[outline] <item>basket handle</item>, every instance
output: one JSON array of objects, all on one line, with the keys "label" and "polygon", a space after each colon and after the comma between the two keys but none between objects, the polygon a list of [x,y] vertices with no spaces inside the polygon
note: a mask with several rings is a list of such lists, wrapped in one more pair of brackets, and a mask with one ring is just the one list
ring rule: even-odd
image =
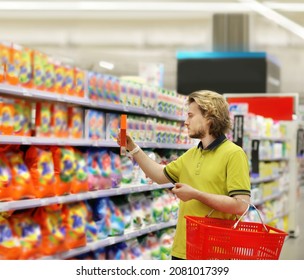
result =
[{"label": "basket handle", "polygon": [[252,207],[256,210],[256,211],[258,214],[260,220],[266,232],[268,232],[268,230],[266,226],[263,221],[263,220],[259,211],[256,207],[256,206],[242,199],[241,199],[244,203],[248,204],[248,206],[244,213],[242,214],[233,226],[233,227],[231,228],[236,229],[237,226],[242,219],[248,212],[251,206]]},{"label": "basket handle", "polygon": [[[263,221],[263,220],[259,211],[256,207],[256,206],[242,199],[238,199],[240,200],[248,205],[247,208],[243,214],[241,215],[233,226],[232,229],[236,229],[236,228],[239,223],[248,212],[251,206],[252,207],[256,210],[256,211],[258,214],[260,220],[266,232],[267,231],[268,233],[268,230],[266,226]],[[216,210],[212,209],[208,214],[207,217],[211,217],[209,216]],[[237,214],[236,217],[237,219]]]}]

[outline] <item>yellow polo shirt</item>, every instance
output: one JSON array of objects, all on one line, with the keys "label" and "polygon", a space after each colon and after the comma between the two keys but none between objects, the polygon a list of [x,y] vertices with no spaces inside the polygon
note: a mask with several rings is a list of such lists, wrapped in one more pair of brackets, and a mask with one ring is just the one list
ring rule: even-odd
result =
[{"label": "yellow polo shirt", "polygon": [[[176,160],[168,164],[164,169],[165,175],[174,183],[178,182],[187,184],[203,192],[231,196],[242,194],[246,194],[250,195],[250,187],[251,189],[248,159],[243,149],[232,142],[223,135],[212,143],[204,150],[201,143],[196,147],[191,148]],[[171,255],[179,258],[186,259],[186,219],[183,217],[187,215],[196,216],[206,216],[212,209],[197,200],[191,200],[186,202],[180,201],[178,221]],[[212,213],[211,217],[215,217],[227,219],[232,219],[236,216],[216,211]]]}]

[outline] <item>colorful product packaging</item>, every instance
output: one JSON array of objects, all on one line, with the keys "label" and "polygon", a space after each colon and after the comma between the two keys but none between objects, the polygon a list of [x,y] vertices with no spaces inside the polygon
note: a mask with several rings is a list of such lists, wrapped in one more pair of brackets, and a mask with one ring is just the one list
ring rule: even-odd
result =
[{"label": "colorful product packaging", "polygon": [[34,209],[27,210],[21,210],[20,212],[16,212],[10,217],[10,221],[13,232],[13,234],[17,236],[20,242],[21,246],[21,251],[19,257],[20,260],[35,259],[39,257],[41,253],[41,230],[39,224],[33,219],[31,215]]},{"label": "colorful product packaging", "polygon": [[29,198],[35,198],[34,188],[30,173],[24,161],[23,156],[23,152],[14,147],[16,149],[5,152],[5,157],[6,157],[11,171],[12,177],[12,184],[10,188],[10,197],[14,200]]},{"label": "colorful product packaging", "polygon": [[18,238],[13,233],[9,220],[0,216],[0,260],[16,260],[19,258],[21,251],[21,246]]},{"label": "colorful product packaging", "polygon": [[14,99],[0,98],[0,134],[5,135],[13,135],[14,127]]},{"label": "colorful product packaging", "polygon": [[0,201],[5,201],[12,200],[10,190],[12,187],[12,171],[11,171],[9,163],[3,152],[1,150],[0,157]]},{"label": "colorful product packaging", "polygon": [[53,157],[55,177],[56,179],[55,187],[55,191],[56,195],[60,195],[69,194],[71,191],[71,186],[74,179],[77,166],[77,164],[75,160],[74,151],[72,147],[62,147],[52,146],[51,149]]},{"label": "colorful product packaging", "polygon": [[71,193],[78,193],[85,192],[89,191],[89,184],[88,177],[89,179],[88,170],[88,153],[86,152],[81,151],[77,149],[74,149],[74,153],[76,165],[76,167],[74,179],[71,184]]},{"label": "colorful product packaging", "polygon": [[32,146],[26,151],[25,158],[25,162],[30,172],[34,188],[35,197],[39,198],[46,197],[55,196],[55,184],[56,182],[54,169],[53,156],[51,151],[47,147],[39,146]]},{"label": "colorful product packaging", "polygon": [[33,87],[39,90],[45,90],[45,83],[46,75],[45,75],[47,60],[47,55],[43,53],[36,50],[33,50],[32,53],[32,58],[33,66],[32,64],[33,70]]},{"label": "colorful product packaging", "polygon": [[52,126],[53,136],[59,138],[66,138],[69,136],[68,125],[68,109],[67,105],[59,103],[54,103],[52,106]]},{"label": "colorful product packaging", "polygon": [[44,255],[48,255],[57,254],[67,250],[65,243],[66,231],[63,220],[62,208],[62,204],[56,204],[48,206],[39,207],[34,210],[33,218],[37,224],[39,224],[41,231],[41,253]]},{"label": "colorful product packaging", "polygon": [[43,102],[37,102],[36,105],[36,110],[35,127],[36,125],[35,131],[35,135],[38,137],[51,137],[52,135],[52,105],[51,103]]},{"label": "colorful product packaging", "polygon": [[85,234],[87,216],[88,212],[85,204],[82,200],[81,202],[69,203],[63,205],[62,209],[64,220],[64,224],[66,231],[65,245],[66,245],[68,249],[71,249],[84,246],[86,245],[86,232]]},{"label": "colorful product packaging", "polygon": [[103,111],[89,109],[85,111],[85,138],[93,140],[104,140],[106,137],[106,130],[105,125],[106,115]]},{"label": "colorful product packaging", "polygon": [[86,71],[76,67],[74,69],[74,90],[75,96],[80,97],[85,97],[85,87],[86,75]]},{"label": "colorful product packaging", "polygon": [[79,107],[68,107],[68,123],[69,133],[69,137],[74,138],[81,138],[83,137],[84,129],[83,123],[84,123],[83,115],[84,113],[83,109]]}]

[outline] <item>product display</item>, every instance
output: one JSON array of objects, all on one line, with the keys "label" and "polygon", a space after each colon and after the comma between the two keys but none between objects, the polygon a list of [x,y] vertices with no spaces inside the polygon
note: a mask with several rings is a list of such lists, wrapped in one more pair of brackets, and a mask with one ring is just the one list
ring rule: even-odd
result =
[{"label": "product display", "polygon": [[[5,65],[3,74],[0,70],[0,88],[2,93],[0,99],[0,180],[0,259],[81,259],[134,260],[147,259],[166,260],[171,258],[170,254],[179,207],[178,199],[169,189],[173,184],[158,185],[146,176],[132,157],[142,149],[151,158],[164,165],[177,158],[179,154],[197,143],[188,136],[188,131],[184,123],[186,97],[174,91],[129,79],[82,69],[67,64],[37,50],[32,50],[25,47],[0,42],[0,62]],[[291,151],[287,124],[250,113],[247,104],[233,103],[230,109],[235,132],[228,136],[243,147],[248,156],[251,170],[253,204],[257,206],[263,219],[274,228],[290,231],[289,203],[291,194],[289,179]],[[117,145],[116,140],[121,129],[133,138],[137,146],[131,151],[126,152]],[[251,210],[243,222],[259,221],[257,215]]]}]

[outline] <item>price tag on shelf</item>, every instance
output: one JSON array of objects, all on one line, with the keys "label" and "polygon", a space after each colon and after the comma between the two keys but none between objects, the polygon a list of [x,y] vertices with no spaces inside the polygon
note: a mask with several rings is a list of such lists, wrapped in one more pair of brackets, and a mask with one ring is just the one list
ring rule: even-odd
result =
[{"label": "price tag on shelf", "polygon": [[32,97],[30,96],[34,96],[33,95],[31,91],[27,89],[22,87],[22,95]]},{"label": "price tag on shelf", "polygon": [[31,138],[29,137],[21,137],[21,144],[25,145],[29,145],[32,144]]}]

